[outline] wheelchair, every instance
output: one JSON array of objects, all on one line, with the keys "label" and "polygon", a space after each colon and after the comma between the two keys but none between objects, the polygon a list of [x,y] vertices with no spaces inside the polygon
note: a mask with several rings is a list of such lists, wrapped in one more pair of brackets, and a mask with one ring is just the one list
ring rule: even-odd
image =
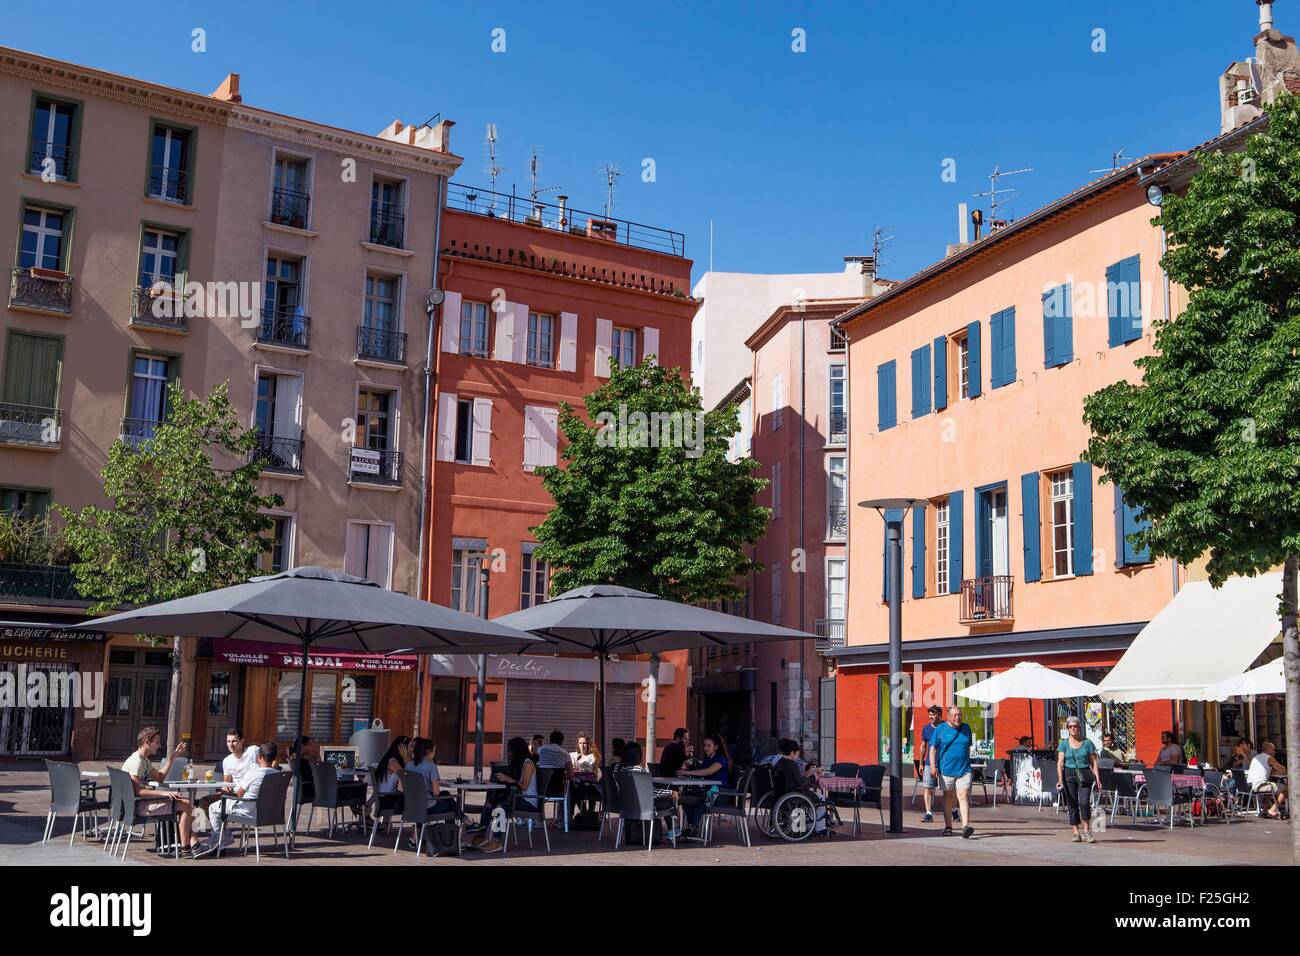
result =
[{"label": "wheelchair", "polygon": [[[801,789],[781,795],[777,795],[771,767],[756,768],[751,783],[751,805],[755,825],[764,836],[780,838],[789,842],[801,842],[816,834],[824,835],[829,839],[841,823],[837,809],[833,803],[811,790]],[[825,828],[819,832],[816,825],[821,821]]]}]

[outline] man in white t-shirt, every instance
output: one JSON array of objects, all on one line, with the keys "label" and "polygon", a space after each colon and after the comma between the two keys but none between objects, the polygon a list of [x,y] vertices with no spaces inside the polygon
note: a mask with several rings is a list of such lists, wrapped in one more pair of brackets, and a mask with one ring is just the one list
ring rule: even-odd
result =
[{"label": "man in white t-shirt", "polygon": [[194,857],[198,858],[229,847],[235,842],[233,836],[224,825],[227,820],[241,820],[252,821],[256,816],[256,801],[261,785],[267,774],[278,772],[273,765],[277,755],[277,745],[273,742],[266,742],[255,748],[248,748],[256,754],[257,766],[253,771],[244,774],[240,783],[236,784],[234,794],[239,800],[227,800],[213,805],[209,812],[213,823],[212,837],[206,846],[194,852]]},{"label": "man in white t-shirt", "polygon": [[229,794],[234,793],[237,787],[242,785],[249,774],[258,769],[257,747],[246,747],[241,731],[237,728],[230,728],[226,736],[226,745],[229,752],[222,762],[222,772],[224,781],[232,786],[225,787],[222,791],[209,794],[196,801],[196,807],[206,812],[215,803],[221,800],[221,793]]},{"label": "man in white t-shirt", "polygon": [[1270,777],[1284,777],[1287,771],[1274,757],[1276,749],[1272,741],[1263,741],[1260,750],[1251,762],[1247,771],[1247,782],[1252,792],[1260,794],[1261,805],[1271,797],[1271,805],[1267,809],[1267,816],[1277,819],[1285,806],[1286,796],[1284,784],[1271,780]]}]

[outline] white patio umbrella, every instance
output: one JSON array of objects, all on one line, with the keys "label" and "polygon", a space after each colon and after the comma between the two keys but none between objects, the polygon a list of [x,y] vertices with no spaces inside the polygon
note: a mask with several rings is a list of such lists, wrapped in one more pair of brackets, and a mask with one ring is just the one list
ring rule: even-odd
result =
[{"label": "white patio umbrella", "polygon": [[1242,696],[1254,696],[1264,694],[1282,694],[1286,692],[1285,679],[1283,673],[1283,659],[1279,657],[1275,660],[1245,673],[1208,686],[1201,695],[1201,700],[1212,701],[1223,701],[1231,697]]},{"label": "white patio umbrella", "polygon": [[[956,692],[957,696],[986,703],[994,703],[1013,698],[1052,699],[1096,696],[1099,686],[1046,667],[1034,661],[1021,661],[1009,670],[997,673],[986,679]],[[1033,708],[1030,708],[1031,743],[1034,736],[1033,717]]]}]

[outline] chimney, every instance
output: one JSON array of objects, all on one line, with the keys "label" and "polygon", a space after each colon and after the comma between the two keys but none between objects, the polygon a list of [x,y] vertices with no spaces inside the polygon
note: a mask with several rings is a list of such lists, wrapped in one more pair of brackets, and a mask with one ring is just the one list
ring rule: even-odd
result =
[{"label": "chimney", "polygon": [[212,98],[232,103],[242,103],[240,92],[240,77],[238,73],[229,73],[220,86],[211,94]]},{"label": "chimney", "polygon": [[979,242],[981,238],[981,232],[983,221],[983,214],[981,209],[976,209],[971,212],[970,217],[974,228],[973,239],[975,242]]},{"label": "chimney", "polygon": [[450,152],[450,133],[451,127],[455,125],[455,121],[447,119],[443,119],[434,127],[433,146],[433,150],[444,152]]},{"label": "chimney", "polygon": [[1273,28],[1272,4],[1271,0],[1256,0],[1259,7],[1259,24],[1260,32],[1265,32]]},{"label": "chimney", "polygon": [[968,205],[963,201],[958,208],[959,232],[959,243],[963,246],[969,243],[968,220]]},{"label": "chimney", "polygon": [[565,195],[558,195],[557,200],[559,208],[559,217],[558,224],[561,230],[567,229],[568,225],[566,209],[566,205],[569,197]]},{"label": "chimney", "polygon": [[845,273],[850,274],[856,271],[860,273],[862,282],[861,291],[862,296],[871,296],[876,276],[876,268],[874,256],[845,256]]}]

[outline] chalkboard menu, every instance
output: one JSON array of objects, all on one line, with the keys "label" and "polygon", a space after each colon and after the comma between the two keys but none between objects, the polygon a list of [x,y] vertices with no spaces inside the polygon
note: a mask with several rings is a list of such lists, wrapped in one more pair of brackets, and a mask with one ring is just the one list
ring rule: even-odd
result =
[{"label": "chalkboard menu", "polygon": [[348,770],[355,769],[357,762],[357,748],[350,746],[340,746],[332,747],[326,746],[321,748],[321,761],[326,764],[334,766],[338,770]]}]

